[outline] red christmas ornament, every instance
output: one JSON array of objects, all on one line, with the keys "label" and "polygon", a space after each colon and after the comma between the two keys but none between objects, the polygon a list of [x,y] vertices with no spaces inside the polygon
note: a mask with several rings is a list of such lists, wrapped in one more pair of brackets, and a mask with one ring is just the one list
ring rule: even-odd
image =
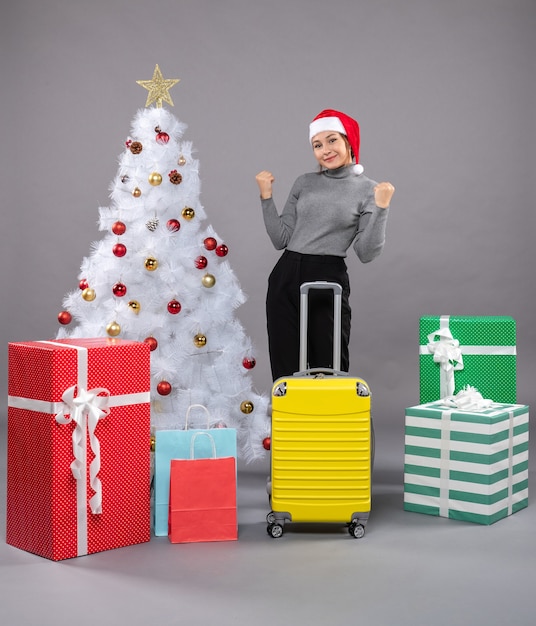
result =
[{"label": "red christmas ornament", "polygon": [[169,313],[174,315],[180,313],[181,309],[182,308],[180,303],[176,300],[171,300],[173,301],[168,302],[167,309]]},{"label": "red christmas ornament", "polygon": [[113,294],[118,297],[122,297],[126,295],[127,291],[127,288],[123,283],[119,282],[115,284],[114,284],[112,288]]},{"label": "red christmas ornament", "polygon": [[196,258],[194,262],[197,269],[204,269],[206,268],[208,263],[207,258],[201,255]]},{"label": "red christmas ornament", "polygon": [[262,443],[265,450],[270,450],[271,446],[271,438],[269,437],[265,437],[267,438],[264,438]]},{"label": "red christmas ornament", "polygon": [[123,222],[119,221],[118,221],[113,224],[111,229],[114,234],[119,236],[124,234],[126,230],[126,226]]},{"label": "red christmas ornament", "polygon": [[144,342],[148,344],[150,348],[150,351],[154,351],[158,346],[158,342],[157,341],[154,337],[150,336],[146,338],[145,338]]},{"label": "red christmas ornament", "polygon": [[244,368],[250,370],[254,368],[256,364],[256,362],[255,358],[251,357],[244,357],[242,364]]},{"label": "red christmas ornament", "polygon": [[161,145],[164,145],[168,143],[170,138],[168,134],[165,132],[161,131],[157,133],[156,138],[157,143]]},{"label": "red christmas ornament", "polygon": [[81,279],[79,282],[79,286],[80,290],[83,290],[88,288],[89,286],[87,279]]},{"label": "red christmas ornament", "polygon": [[169,395],[171,392],[172,388],[171,384],[167,381],[163,380],[164,381],[160,381],[157,385],[157,391],[160,395],[165,396]]},{"label": "red christmas ornament", "polygon": [[72,320],[72,316],[69,312],[64,310],[65,311],[61,311],[58,315],[58,322],[63,325],[69,325]]},{"label": "red christmas ornament", "polygon": [[125,245],[121,243],[118,243],[113,246],[112,250],[113,254],[117,257],[122,257],[126,255],[127,251],[127,249]]},{"label": "red christmas ornament", "polygon": [[206,249],[210,251],[215,249],[217,245],[217,241],[215,238],[211,237],[207,237],[204,241],[204,246]]},{"label": "red christmas ornament", "polygon": [[177,232],[180,228],[180,224],[179,220],[175,219],[169,219],[167,222],[167,227],[169,231],[173,232]]},{"label": "red christmas ornament", "polygon": [[224,244],[220,244],[222,245],[217,246],[215,250],[217,256],[221,257],[225,257],[228,253],[228,247]]}]

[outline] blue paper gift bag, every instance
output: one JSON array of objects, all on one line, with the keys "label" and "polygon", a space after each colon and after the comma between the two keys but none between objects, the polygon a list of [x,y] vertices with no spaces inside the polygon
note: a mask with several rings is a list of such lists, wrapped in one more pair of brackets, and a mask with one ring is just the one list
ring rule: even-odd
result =
[{"label": "blue paper gift bag", "polygon": [[[189,459],[192,438],[198,433],[209,432],[211,437],[196,438],[196,459],[205,458],[214,458],[212,442],[215,444],[216,458],[227,457],[237,458],[237,436],[236,429],[229,428],[191,429],[185,428],[184,430],[165,430],[155,431],[154,485],[154,532],[156,536],[168,536],[170,472],[171,459]],[[198,406],[206,410],[202,405],[193,405],[188,409]],[[188,413],[186,419],[186,427],[188,422]]]}]

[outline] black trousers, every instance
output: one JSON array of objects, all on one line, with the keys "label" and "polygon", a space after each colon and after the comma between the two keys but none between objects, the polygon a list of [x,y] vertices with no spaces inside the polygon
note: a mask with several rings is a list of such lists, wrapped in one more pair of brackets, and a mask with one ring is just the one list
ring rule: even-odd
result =
[{"label": "black trousers", "polygon": [[[349,371],[349,344],[351,324],[351,310],[349,302],[350,288],[345,258],[326,255],[306,255],[286,250],[280,258],[269,276],[266,306],[268,339],[271,367],[273,380],[296,373],[299,368],[299,332],[300,286],[305,282],[322,280],[339,283],[342,287],[341,366],[341,371]],[[333,296],[330,290],[310,290],[309,295],[308,340],[308,367],[333,367]]]}]

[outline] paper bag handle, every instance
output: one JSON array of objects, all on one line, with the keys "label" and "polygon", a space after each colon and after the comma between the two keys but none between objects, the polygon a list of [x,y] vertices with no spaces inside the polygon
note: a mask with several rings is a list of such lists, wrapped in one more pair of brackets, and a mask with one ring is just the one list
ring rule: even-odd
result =
[{"label": "paper bag handle", "polygon": [[197,432],[192,436],[190,444],[190,459],[195,459],[195,441],[198,436],[206,436],[210,439],[212,452],[212,458],[216,458],[216,448],[214,438],[208,433],[200,431],[202,432]]},{"label": "paper bag handle", "polygon": [[206,412],[207,416],[207,430],[209,427],[210,413],[206,407],[204,405],[200,404],[193,404],[188,407],[188,408],[186,412],[185,429],[186,430],[188,430],[188,421],[190,413],[191,408],[201,408]]}]

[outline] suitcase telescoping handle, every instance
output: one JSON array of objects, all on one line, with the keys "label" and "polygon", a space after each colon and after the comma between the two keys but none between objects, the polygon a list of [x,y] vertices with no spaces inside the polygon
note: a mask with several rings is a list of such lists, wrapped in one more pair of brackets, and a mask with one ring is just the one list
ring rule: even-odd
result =
[{"label": "suitcase telescoping handle", "polygon": [[[305,372],[307,369],[307,341],[308,319],[308,298],[310,289],[329,289],[333,291],[334,311],[333,346],[333,371],[339,371],[341,366],[341,329],[342,307],[342,288],[340,284],[334,282],[324,281],[304,282],[300,288],[300,342],[299,365],[300,372]],[[318,371],[325,371],[320,367]]]}]

